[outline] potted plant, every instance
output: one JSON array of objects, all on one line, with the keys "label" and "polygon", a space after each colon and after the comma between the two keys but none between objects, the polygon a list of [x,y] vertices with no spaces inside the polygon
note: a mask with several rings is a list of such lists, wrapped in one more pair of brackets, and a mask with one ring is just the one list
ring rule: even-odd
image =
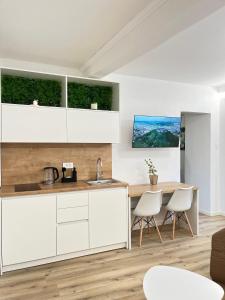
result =
[{"label": "potted plant", "polygon": [[149,158],[147,159],[145,159],[145,161],[148,167],[148,170],[150,182],[151,185],[156,185],[158,181],[158,178],[157,171],[151,159]]}]

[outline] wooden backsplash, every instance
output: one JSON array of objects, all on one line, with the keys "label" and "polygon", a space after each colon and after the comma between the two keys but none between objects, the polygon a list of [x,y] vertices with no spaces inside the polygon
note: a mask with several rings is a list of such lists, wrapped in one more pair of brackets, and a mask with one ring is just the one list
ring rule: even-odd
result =
[{"label": "wooden backsplash", "polygon": [[19,144],[11,143],[9,144],[2,144],[2,185],[6,185],[39,182],[43,181],[43,168],[47,166],[53,166],[58,168],[60,173],[60,179],[62,176],[62,162],[73,162],[76,167],[79,180],[96,179],[96,162],[98,157],[102,157],[103,167],[103,176],[106,178],[112,178],[112,144]]}]

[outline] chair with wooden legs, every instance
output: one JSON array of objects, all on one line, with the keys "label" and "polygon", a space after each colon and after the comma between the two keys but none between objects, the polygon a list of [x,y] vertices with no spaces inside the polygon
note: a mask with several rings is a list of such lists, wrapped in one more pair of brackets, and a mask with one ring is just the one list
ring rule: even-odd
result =
[{"label": "chair with wooden legs", "polygon": [[156,228],[159,237],[161,242],[162,242],[162,238],[158,227],[154,216],[158,214],[160,211],[162,204],[162,195],[161,191],[157,191],[153,192],[152,191],[148,191],[144,193],[143,193],[133,213],[135,215],[131,231],[137,223],[140,227],[140,235],[139,246],[141,247],[142,244],[143,230],[147,225],[148,229],[148,232],[150,232],[150,226],[152,226]]},{"label": "chair with wooden legs", "polygon": [[187,224],[191,233],[192,237],[194,237],[193,231],[186,212],[187,211],[191,208],[193,197],[193,187],[188,187],[190,188],[181,188],[175,191],[172,196],[167,206],[166,207],[167,213],[166,211],[165,217],[163,221],[162,226],[163,228],[163,226],[167,220],[172,219],[173,228],[172,233],[172,239],[176,238],[175,237],[175,231],[176,221],[180,222],[182,220]]}]

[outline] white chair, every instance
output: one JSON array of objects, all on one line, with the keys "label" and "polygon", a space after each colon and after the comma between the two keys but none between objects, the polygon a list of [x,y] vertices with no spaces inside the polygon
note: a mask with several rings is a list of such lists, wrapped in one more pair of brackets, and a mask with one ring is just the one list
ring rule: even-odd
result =
[{"label": "white chair", "polygon": [[173,230],[172,239],[176,238],[175,237],[175,233],[176,219],[179,221],[182,220],[187,224],[190,230],[192,236],[194,236],[193,231],[190,224],[186,211],[187,211],[191,208],[193,197],[193,187],[189,187],[187,188],[181,188],[175,191],[172,196],[167,206],[166,207],[167,213],[166,211],[165,217],[163,221],[162,226],[163,228],[163,226],[167,220],[172,219],[173,223]]},{"label": "white chair", "polygon": [[[144,193],[143,193],[136,207],[133,212],[134,216],[135,216],[134,219],[131,230],[133,230],[134,226],[139,223],[140,229],[140,238],[139,242],[140,248],[142,243],[143,230],[146,226],[148,227],[148,231],[150,231],[150,225],[151,225],[156,228],[158,234],[161,242],[162,242],[162,238],[155,219],[154,216],[158,214],[160,211],[162,204],[162,195],[161,191],[157,191],[153,192],[152,191],[148,191]],[[144,227],[144,222],[146,223]]]},{"label": "white chair", "polygon": [[211,280],[198,274],[182,269],[166,266],[155,266],[148,270],[144,277],[143,286],[144,292],[146,299],[153,300],[195,300],[220,300],[223,298],[224,292],[222,288],[217,284]]}]

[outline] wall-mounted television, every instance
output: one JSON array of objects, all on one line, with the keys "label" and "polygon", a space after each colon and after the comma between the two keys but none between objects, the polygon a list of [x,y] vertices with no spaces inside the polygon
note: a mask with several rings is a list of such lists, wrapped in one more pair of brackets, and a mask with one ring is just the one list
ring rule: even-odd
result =
[{"label": "wall-mounted television", "polygon": [[181,119],[181,117],[154,116],[134,115],[133,131],[132,146],[134,148],[157,148],[174,147],[178,147],[179,145]]}]

